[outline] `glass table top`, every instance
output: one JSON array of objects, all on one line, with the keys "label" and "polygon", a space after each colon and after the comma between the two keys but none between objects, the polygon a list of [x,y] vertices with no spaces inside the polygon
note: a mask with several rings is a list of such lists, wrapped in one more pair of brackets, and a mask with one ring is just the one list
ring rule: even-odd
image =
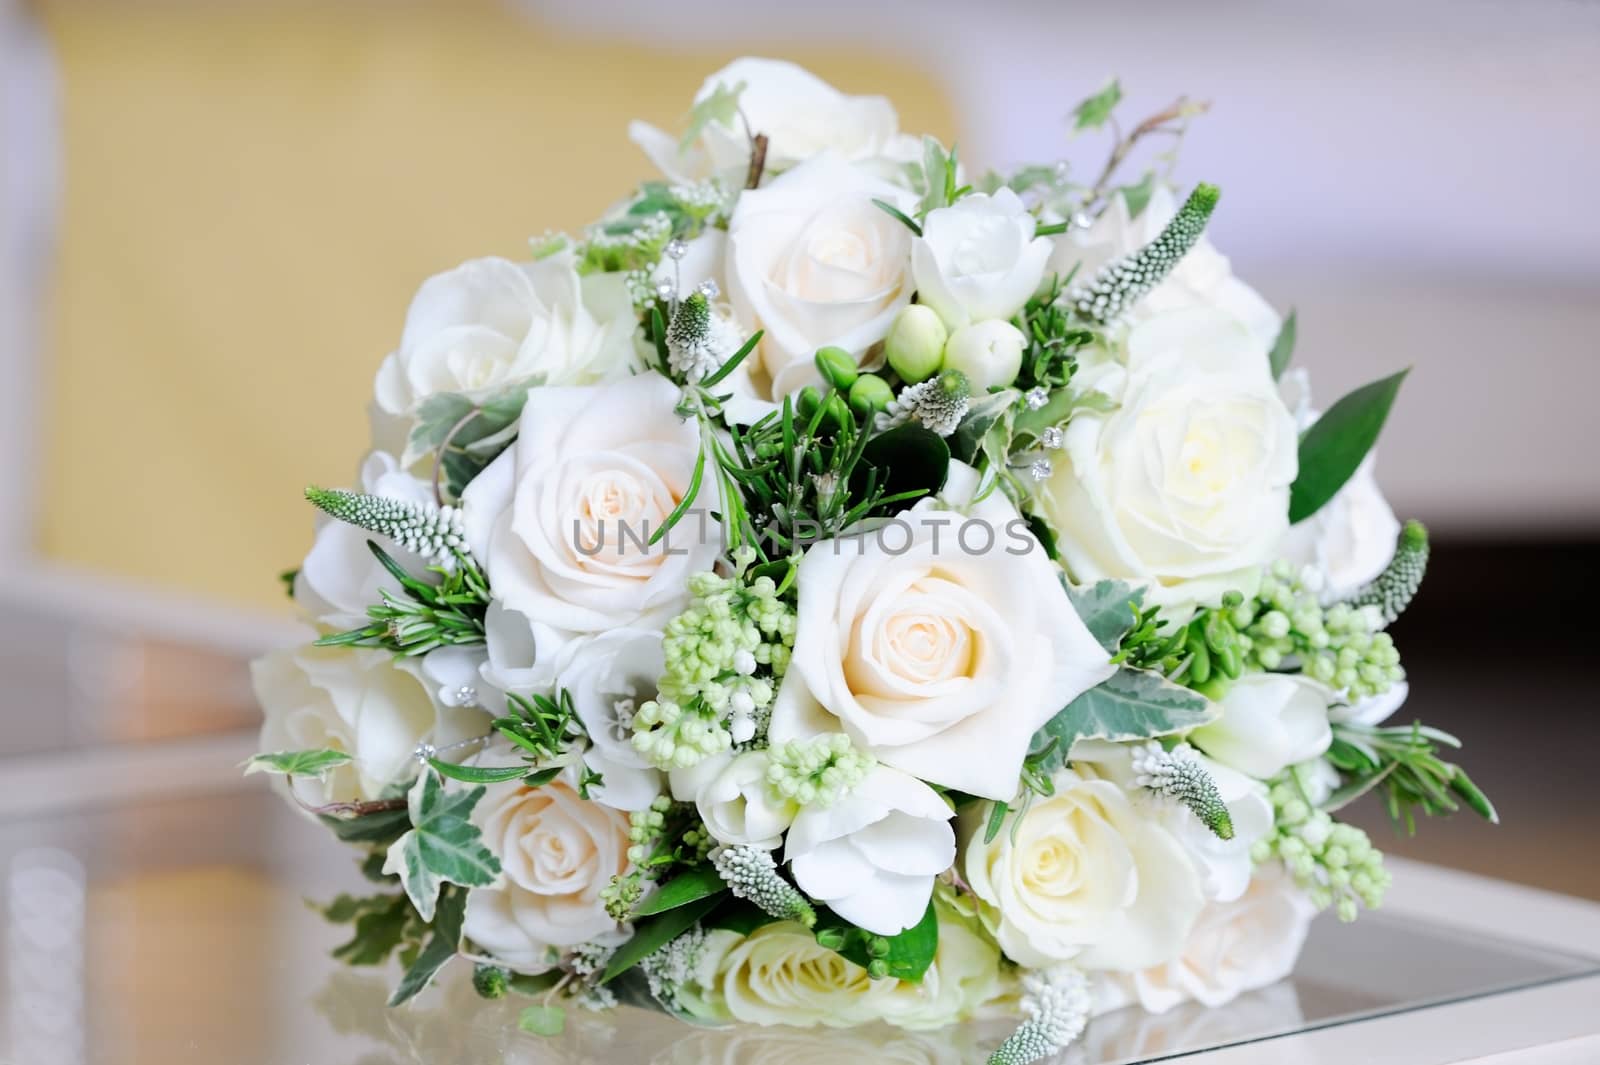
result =
[{"label": "glass table top", "polygon": [[[347,929],[327,924],[308,904],[364,885],[348,850],[256,782],[232,790],[182,799],[135,801],[0,820],[0,1065],[216,1065],[379,1065],[565,1062],[674,1064],[861,1060],[936,1065],[980,1060],[1011,1028],[1005,1021],[921,1034],[893,1030],[694,1029],[646,1011],[571,1012],[566,1033],[552,1041],[516,1031],[516,1013],[527,1000],[484,1003],[472,993],[465,964],[453,966],[439,986],[399,1011],[383,1006],[396,972],[348,968],[328,957]],[[1318,921],[1293,978],[1214,1010],[1186,1006],[1156,1017],[1132,1009],[1096,1019],[1082,1041],[1059,1058],[1063,1065],[1113,1065],[1149,1061],[1600,972],[1597,961],[1388,917],[1379,912],[1348,926]]]}]

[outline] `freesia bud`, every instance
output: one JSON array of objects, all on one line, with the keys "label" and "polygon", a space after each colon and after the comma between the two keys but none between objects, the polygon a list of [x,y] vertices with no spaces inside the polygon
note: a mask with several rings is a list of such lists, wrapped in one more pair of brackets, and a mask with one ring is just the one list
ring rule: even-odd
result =
[{"label": "freesia bud", "polygon": [[844,349],[836,346],[828,346],[818,350],[815,355],[815,363],[824,380],[834,388],[842,392],[848,391],[857,379],[859,373],[854,356]]},{"label": "freesia bud", "polygon": [[1026,339],[1022,332],[1008,321],[993,319],[961,327],[951,336],[945,350],[945,365],[962,371],[968,378],[975,392],[982,393],[995,386],[1004,387],[1013,383],[1020,372]]},{"label": "freesia bud", "polygon": [[849,406],[859,415],[863,417],[885,410],[893,399],[893,391],[884,379],[874,374],[861,374],[849,389]]},{"label": "freesia bud", "polygon": [[911,305],[904,308],[894,322],[886,339],[885,348],[888,363],[907,384],[920,383],[935,374],[941,367],[948,331],[937,313],[924,305]]}]

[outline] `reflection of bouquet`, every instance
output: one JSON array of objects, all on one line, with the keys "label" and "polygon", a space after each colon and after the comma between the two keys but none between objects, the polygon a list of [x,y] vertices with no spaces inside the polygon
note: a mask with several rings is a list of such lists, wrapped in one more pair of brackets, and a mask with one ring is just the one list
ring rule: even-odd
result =
[{"label": "reflection of bouquet", "polygon": [[[533,993],[523,1026],[554,1031],[570,1004],[647,1003],[696,1022],[927,1028],[1000,1012],[1021,1022],[994,1060],[1029,1061],[1072,1040],[1096,1004],[1216,1005],[1286,973],[1314,910],[1377,905],[1387,880],[1378,851],[1330,812],[1370,789],[1400,818],[1489,804],[1437,748],[1454,740],[1424,727],[1382,728],[1406,693],[1388,625],[1416,592],[1428,551],[1421,525],[1399,526],[1376,489],[1368,456],[1401,377],[1362,387],[1316,416],[1290,356],[1295,334],[1202,236],[1219,192],[1201,184],[1179,204],[1159,173],[1118,186],[1117,169],[1149,133],[1177,134],[1203,108],[1183,101],[1133,128],[1091,185],[1059,165],[967,180],[952,150],[902,134],[886,100],[845,96],[788,64],[741,59],[706,82],[680,139],[637,125],[632,135],[663,170],[583,235],[538,238],[530,262],[478,259],[424,283],[375,385],[373,444],[354,491],[308,490],[326,518],[290,587],[321,638],[256,664],[266,751],[252,766],[285,774],[292,797],[364,852],[375,895],[335,899],[327,914],[355,926],[342,958],[369,965],[398,952],[407,970],[393,1001],[411,998],[454,956],[472,959],[482,994]],[[1073,112],[1079,130],[1114,125],[1115,83]]]}]

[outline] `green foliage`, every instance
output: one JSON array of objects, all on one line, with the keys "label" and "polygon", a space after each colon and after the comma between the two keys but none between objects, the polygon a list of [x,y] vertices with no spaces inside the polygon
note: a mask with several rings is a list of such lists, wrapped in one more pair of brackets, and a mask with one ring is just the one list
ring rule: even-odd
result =
[{"label": "green foliage", "polygon": [[1200,238],[1219,199],[1220,191],[1214,184],[1200,183],[1156,239],[1136,252],[1102,267],[1090,283],[1072,289],[1067,298],[1081,319],[1096,325],[1109,324],[1131,308],[1175,267]]},{"label": "green foliage", "polygon": [[707,896],[636,922],[634,935],[613,954],[600,981],[603,985],[613,980],[690,928],[719,904],[720,896]]},{"label": "green foliage", "polygon": [[438,774],[425,770],[407,796],[411,828],[390,846],[383,871],[399,874],[408,896],[424,920],[433,922],[442,884],[449,883],[469,887],[484,887],[493,884],[501,874],[500,861],[483,845],[480,829],[470,821],[471,812],[486,791],[482,786],[447,793]]},{"label": "green foliage", "polygon": [[1275,857],[1281,860],[1298,885],[1318,909],[1334,906],[1340,921],[1354,921],[1362,905],[1371,910],[1380,906],[1392,878],[1384,866],[1382,853],[1373,847],[1367,833],[1354,826],[1334,821],[1328,812],[1310,804],[1300,777],[1301,767],[1293,767],[1282,777],[1270,783],[1269,794],[1276,814],[1272,833],[1252,845],[1252,859],[1259,864]]},{"label": "green foliage", "polygon": [[1297,523],[1313,515],[1337,493],[1354,473],[1378,437],[1409,369],[1356,389],[1337,401],[1302,435],[1299,446],[1299,471],[1291,489],[1289,516],[1291,523]]},{"label": "green foliage", "polygon": [[403,893],[381,893],[363,897],[341,894],[319,912],[331,923],[353,925],[352,938],[334,949],[332,957],[354,966],[382,965],[396,950],[401,950],[403,962],[409,964],[419,950],[429,928]]},{"label": "green foliage", "polygon": [[[492,727],[518,750],[527,764],[509,775],[492,777],[478,776],[476,781],[485,783],[521,777],[530,787],[548,782],[560,769],[547,765],[565,753],[581,731],[570,692],[563,689],[557,691],[554,698],[536,693],[526,697],[512,693],[508,695],[509,714],[493,720]],[[467,767],[453,767],[446,774],[462,780],[475,779],[460,772]]]},{"label": "green foliage", "polygon": [[566,1012],[562,1007],[543,1005],[536,1005],[523,1008],[519,1015],[518,1026],[520,1030],[531,1034],[548,1037],[559,1035],[565,1030]]},{"label": "green foliage", "polygon": [[481,400],[454,393],[439,393],[426,398],[419,408],[402,463],[409,466],[430,453],[434,454],[438,469],[436,479],[450,499],[458,498],[467,484],[505,449],[515,437],[518,422],[530,388],[540,383],[538,379],[529,379],[509,386]]},{"label": "green foliage", "polygon": [[1148,205],[1159,182],[1158,174],[1153,170],[1149,170],[1136,184],[1122,186],[1117,189],[1124,199],[1130,218],[1138,218]]},{"label": "green foliage", "polygon": [[1125,638],[1140,620],[1140,610],[1144,597],[1144,589],[1119,581],[1107,579],[1081,588],[1068,585],[1066,589],[1074,610],[1096,640],[1108,654],[1116,654]]},{"label": "green foliage", "polygon": [[931,900],[925,914],[915,925],[893,936],[879,936],[858,927],[826,909],[819,910],[813,931],[819,943],[867,970],[874,979],[888,978],[919,983],[936,955],[938,943],[938,921],[934,905]]},{"label": "green foliage", "polygon": [[[1097,333],[1085,328],[1082,320],[1074,314],[1065,295],[1070,279],[1053,274],[1045,286],[1026,303],[1013,322],[1025,336],[1027,343],[1015,387],[1023,392],[1035,387],[1063,389],[1070,381],[1077,366],[1077,351],[1097,341]],[[1042,426],[1061,424],[1069,411],[1062,410],[1056,413],[1031,412]]]},{"label": "green foliage", "polygon": [[1379,613],[1384,626],[1393,624],[1413,600],[1425,575],[1430,552],[1427,529],[1420,521],[1409,520],[1399,535],[1396,551],[1389,564],[1379,576],[1352,595],[1348,601],[1349,605],[1358,609],[1371,607]]},{"label": "green foliage", "polygon": [[1303,585],[1293,565],[1279,561],[1264,574],[1255,600],[1235,604],[1228,612],[1229,622],[1244,639],[1247,663],[1270,671],[1297,663],[1301,672],[1356,699],[1384,692],[1405,676],[1392,636],[1374,630],[1370,612],[1342,602],[1324,608],[1315,592]]},{"label": "green foliage", "polygon": [[311,750],[257,754],[245,762],[244,775],[262,772],[287,775],[320,776],[330,770],[350,763],[352,759],[347,753],[331,749]]},{"label": "green foliage", "polygon": [[383,590],[380,603],[368,607],[369,625],[318,638],[316,646],[357,646],[382,647],[397,655],[419,656],[443,646],[482,644],[486,641],[484,619],[490,596],[487,579],[474,561],[460,555],[454,568],[428,567],[436,583],[411,575],[373,540],[366,544],[382,566],[402,586],[400,597]]},{"label": "green foliage", "polygon": [[906,226],[915,236],[922,237],[922,227],[916,220],[907,215],[897,207],[881,199],[873,198],[871,202],[880,209],[884,211]]},{"label": "green foliage", "polygon": [[1158,675],[1123,667],[1101,684],[1083,693],[1061,710],[1036,733],[1033,740],[1033,751],[1050,750],[1035,768],[1041,773],[1049,773],[1069,760],[1073,744],[1080,739],[1100,739],[1118,741],[1148,739],[1193,729],[1214,720],[1218,713],[1204,697],[1169,682]]},{"label": "green foliage", "polygon": [[951,205],[970,190],[965,187],[958,187],[958,159],[955,147],[947,152],[935,137],[925,136],[923,140],[923,156],[921,179],[917,186],[922,195],[917,216],[923,219],[933,210]]},{"label": "green foliage", "polygon": [[403,806],[393,807],[383,806],[383,808],[350,816],[340,816],[324,813],[318,815],[321,822],[342,842],[387,847],[407,831],[410,826],[409,814]]},{"label": "green foliage", "polygon": [[400,983],[387,1002],[390,1007],[395,1007],[409,1000],[425,989],[442,966],[456,955],[460,945],[467,897],[467,892],[458,888],[445,887],[439,897],[435,915],[432,921],[432,935],[409,966]]},{"label": "green foliage", "polygon": [[689,112],[684,132],[679,143],[680,150],[688,150],[708,126],[715,124],[731,128],[739,114],[739,99],[746,86],[746,82],[740,81],[731,86],[719,82],[703,99],[696,102]]},{"label": "green foliage", "polygon": [[1426,817],[1456,813],[1464,804],[1490,823],[1499,823],[1494,806],[1459,766],[1441,759],[1439,747],[1460,748],[1459,740],[1447,733],[1415,723],[1408,727],[1377,727],[1346,723],[1333,725],[1334,737],[1327,756],[1346,782],[1323,807],[1331,812],[1376,789],[1396,827],[1404,825],[1409,835],[1415,832],[1415,814],[1419,809]]},{"label": "green foliage", "polygon": [[1072,111],[1075,132],[1102,127],[1109,121],[1115,108],[1121,102],[1123,94],[1119,82],[1113,78],[1099,91],[1080,102]]},{"label": "green foliage", "polygon": [[636,917],[650,916],[694,902],[707,897],[724,893],[728,888],[714,867],[707,865],[692,867],[672,878],[639,904],[633,911]]},{"label": "green foliage", "polygon": [[1269,352],[1269,365],[1274,379],[1280,379],[1290,363],[1297,337],[1297,314],[1293,309],[1284,320]]}]

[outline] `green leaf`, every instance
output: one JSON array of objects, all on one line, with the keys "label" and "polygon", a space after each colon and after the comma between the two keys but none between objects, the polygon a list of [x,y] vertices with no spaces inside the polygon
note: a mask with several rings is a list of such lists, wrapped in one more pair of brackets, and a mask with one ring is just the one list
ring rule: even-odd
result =
[{"label": "green leaf", "polygon": [[1130,218],[1137,219],[1148,205],[1157,185],[1157,176],[1154,170],[1146,172],[1142,179],[1133,185],[1121,186],[1118,190],[1124,198]]},{"label": "green leaf", "polygon": [[907,492],[934,495],[942,488],[949,469],[950,448],[944,439],[920,425],[904,424],[874,436],[866,443],[852,480],[852,490],[862,493],[867,474],[872,468],[879,471],[877,483],[887,497]]},{"label": "green leaf", "polygon": [[1067,584],[1067,592],[1075,611],[1099,644],[1110,654],[1117,653],[1123,638],[1136,626],[1138,609],[1143,605],[1144,589],[1118,581],[1106,579],[1081,589]]},{"label": "green leaf", "polygon": [[1299,472],[1292,486],[1289,513],[1290,523],[1297,523],[1314,514],[1335,495],[1355,471],[1378,438],[1400,387],[1409,369],[1355,389],[1332,406],[1302,435],[1299,446]]},{"label": "green leaf", "polygon": [[403,894],[355,898],[343,894],[321,912],[330,921],[336,923],[354,922],[352,939],[334,949],[331,956],[353,966],[376,965],[385,962],[397,947],[405,941],[408,928],[412,923],[414,911]]},{"label": "green leaf", "polygon": [[679,142],[680,151],[687,150],[709,125],[714,124],[731,127],[738,115],[740,97],[747,84],[741,80],[732,86],[720,83],[703,99],[695,103],[689,114],[685,131]]},{"label": "green leaf", "polygon": [[444,882],[470,887],[482,887],[494,884],[501,872],[499,860],[482,845],[480,829],[469,820],[471,812],[486,791],[483,786],[447,793],[440,778],[432,772],[424,772],[408,794],[408,806],[412,828],[390,846],[384,868],[385,872],[399,873],[408,896],[425,921],[434,921],[435,903]]},{"label": "green leaf", "polygon": [[1041,762],[1040,771],[1051,771],[1069,760],[1072,746],[1078,739],[1104,739],[1118,742],[1153,738],[1195,728],[1215,719],[1218,711],[1201,695],[1172,683],[1154,673],[1123,667],[1105,681],[1077,697],[1034,734],[1033,747],[1038,750],[1055,738],[1057,747]]},{"label": "green leaf", "polygon": [[966,414],[949,440],[950,450],[954,456],[970,464],[979,456],[985,439],[997,425],[1003,425],[1016,405],[1018,395],[1015,390],[1007,389],[973,397]]},{"label": "green leaf", "polygon": [[920,207],[922,217],[932,210],[947,206],[954,200],[956,189],[956,159],[954,151],[947,152],[935,137],[923,136],[923,164],[924,192]]},{"label": "green leaf", "polygon": [[429,453],[447,445],[443,465],[453,484],[463,485],[485,467],[514,439],[518,422],[530,388],[539,381],[536,377],[513,384],[480,401],[455,393],[437,393],[429,397],[419,406],[414,426],[402,459],[409,465]]},{"label": "green leaf", "polygon": [[748,936],[759,928],[779,920],[752,903],[729,895],[723,899],[720,905],[702,921],[702,926],[708,930],[717,929],[732,931],[742,936]]},{"label": "green leaf", "polygon": [[985,844],[992,842],[998,835],[1009,809],[1009,804],[1004,802],[995,802],[992,806],[987,821],[983,840]]},{"label": "green leaf", "polygon": [[1074,120],[1074,132],[1101,127],[1108,121],[1114,109],[1122,99],[1122,92],[1119,82],[1113,78],[1098,92],[1079,103],[1072,112]]},{"label": "green leaf", "polygon": [[602,984],[608,983],[690,928],[703,916],[715,908],[720,900],[717,896],[707,896],[638,922],[633,936],[614,953],[601,979]]},{"label": "green leaf", "polygon": [[892,204],[880,199],[874,198],[871,202],[876,206],[898,220],[911,230],[918,237],[922,236],[922,230],[921,225]]},{"label": "green leaf", "polygon": [[546,1037],[558,1035],[564,1031],[566,1020],[566,1012],[562,1007],[548,1006],[531,1006],[523,1009],[519,1015],[518,1026],[520,1030],[528,1033]]},{"label": "green leaf", "polygon": [[829,948],[866,969],[874,959],[869,946],[873,940],[887,940],[887,951],[876,956],[886,963],[888,977],[913,982],[919,982],[936,955],[938,940],[938,926],[935,908],[931,900],[926,912],[916,924],[895,936],[877,937],[844,920],[825,908],[819,908],[815,931],[820,942],[831,938],[821,934],[829,931],[842,933],[842,944]]},{"label": "green leaf", "polygon": [[743,343],[739,349],[714,372],[699,383],[702,388],[714,387],[728,376],[753,352],[764,336],[764,331],[758,329]]},{"label": "green leaf", "polygon": [[433,924],[433,935],[421,950],[404,975],[401,982],[388,1001],[388,1006],[395,1007],[407,1001],[426,988],[440,968],[456,954],[460,945],[467,895],[466,891],[446,886],[439,896]]},{"label": "green leaf", "polygon": [[634,911],[635,917],[650,916],[726,891],[727,887],[713,866],[705,865],[692,868],[673,878],[640,903]]},{"label": "green leaf", "polygon": [[351,818],[320,814],[319,819],[341,842],[373,844],[387,846],[407,831],[410,826],[409,814],[404,808],[380,811]]},{"label": "green leaf", "polygon": [[243,775],[264,772],[288,775],[319,776],[331,769],[348,764],[353,760],[347,753],[331,749],[317,749],[300,751],[259,754],[246,761]]},{"label": "green leaf", "polygon": [[1285,318],[1269,353],[1269,364],[1274,379],[1280,379],[1290,363],[1297,336],[1297,318],[1296,313],[1292,308],[1289,315]]},{"label": "green leaf", "polygon": [[519,779],[528,775],[529,767],[525,765],[504,767],[479,767],[446,762],[430,756],[428,763],[442,776],[463,782],[485,784],[502,782]]}]

